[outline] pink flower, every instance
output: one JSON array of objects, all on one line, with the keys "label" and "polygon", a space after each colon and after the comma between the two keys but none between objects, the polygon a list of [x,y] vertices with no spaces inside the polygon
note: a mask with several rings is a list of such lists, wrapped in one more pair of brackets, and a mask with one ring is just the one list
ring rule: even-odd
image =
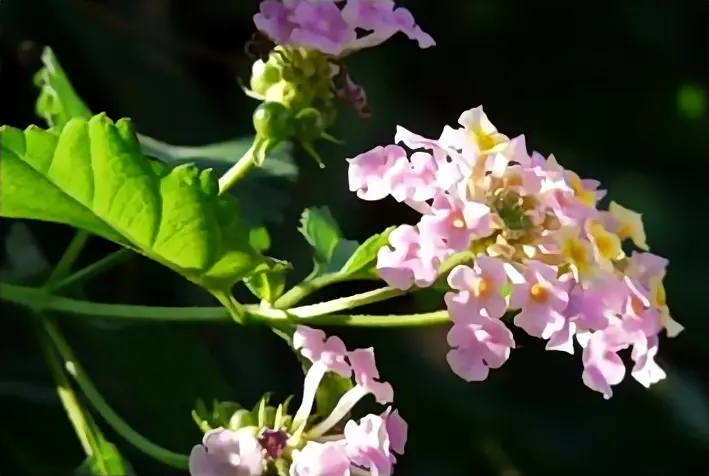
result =
[{"label": "pink flower", "polygon": [[257,476],[263,473],[264,460],[262,454],[262,448],[254,434],[248,428],[235,431],[220,428],[207,432],[204,436],[202,445],[195,445],[190,453],[189,464],[189,472],[191,476]]},{"label": "pink flower", "polygon": [[322,443],[311,441],[306,444],[304,448],[294,453],[293,460],[289,472],[290,476],[325,476],[329,475],[338,476],[349,476],[351,464],[345,450],[345,446],[339,442],[330,442]]},{"label": "pink flower", "polygon": [[584,349],[582,357],[584,368],[582,379],[586,386],[603,394],[604,398],[609,399],[612,395],[611,387],[620,383],[625,375],[625,367],[617,352],[629,346],[623,336],[614,330],[596,331],[591,337],[587,345]]},{"label": "pink flower", "polygon": [[465,321],[462,323],[456,322],[450,330],[447,337],[448,343],[453,349],[448,352],[447,360],[453,372],[467,381],[481,381],[486,379],[489,373],[489,369],[495,369],[501,367],[509,357],[511,350],[515,345],[511,331],[498,319],[482,318],[478,320]]},{"label": "pink flower", "polygon": [[[663,284],[668,260],[651,254],[633,252],[628,259],[620,243],[632,243],[643,251],[648,249],[641,215],[612,203],[608,210],[599,210],[598,203],[606,194],[597,180],[580,178],[576,173],[561,166],[554,156],[528,151],[524,135],[509,139],[490,122],[481,105],[463,112],[456,127],[445,126],[438,139],[426,138],[397,125],[395,137],[397,160],[381,160],[376,176],[386,178],[377,199],[389,195],[421,214],[417,225],[401,225],[390,237],[391,246],[380,249],[377,266],[379,276],[391,286],[402,290],[430,286],[446,272],[440,266],[474,257],[473,266],[457,265],[447,276],[451,291],[445,294],[446,307],[454,324],[447,337],[452,348],[446,357],[454,372],[467,380],[481,380],[506,361],[514,344],[511,332],[502,321],[505,312],[518,311],[512,322],[529,334],[546,340],[546,349],[574,354],[574,339],[583,349],[584,383],[609,396],[611,387],[622,380],[625,372],[616,352],[632,347],[633,376],[646,387],[665,376],[655,361],[659,334],[664,328],[669,338],[678,335],[684,328],[671,317]],[[359,2],[356,16],[349,7],[348,19],[374,26],[378,20],[388,22],[393,2]],[[350,173],[360,177],[359,161],[351,161]],[[350,187],[362,194],[365,184]]]},{"label": "pink flower", "polygon": [[378,415],[370,414],[361,419],[359,423],[348,421],[344,429],[344,435],[346,439],[346,450],[351,462],[360,467],[370,470],[373,474],[388,475],[392,474],[393,464],[389,436],[387,430],[386,419]]},{"label": "pink flower", "polygon": [[436,242],[441,241],[449,248],[456,251],[463,251],[469,248],[472,239],[488,236],[491,232],[490,209],[487,205],[473,201],[457,200],[449,194],[440,194],[433,201],[431,208],[431,214],[423,215],[419,225],[421,235]]},{"label": "pink flower", "polygon": [[397,410],[392,411],[390,406],[381,416],[385,419],[387,432],[392,450],[396,453],[400,455],[404,454],[408,433],[408,423],[402,418]]},{"label": "pink flower", "polygon": [[378,251],[377,269],[380,277],[392,287],[403,290],[409,289],[414,284],[419,287],[428,287],[438,278],[438,266],[443,256],[441,249],[436,249],[434,244],[421,243],[419,233],[415,227],[408,225],[403,225],[390,232],[389,241],[393,248],[385,246]]},{"label": "pink flower", "polygon": [[288,42],[293,31],[298,26],[292,17],[292,9],[288,7],[278,0],[263,0],[260,4],[260,12],[254,16],[254,22],[257,28],[273,40],[276,44],[284,44]]},{"label": "pink flower", "polygon": [[476,260],[473,268],[463,265],[456,266],[450,273],[448,277],[448,283],[452,289],[460,291],[456,293],[450,292],[446,294],[445,300],[452,318],[457,321],[467,321],[481,316],[498,319],[503,316],[507,308],[506,300],[501,294],[503,286],[508,283],[503,261],[487,256],[479,256]]},{"label": "pink flower", "polygon": [[644,339],[635,342],[631,354],[631,358],[635,363],[631,371],[631,376],[642,385],[647,388],[656,383],[666,378],[666,373],[657,363],[654,359],[658,352],[659,348],[659,339],[655,334]]},{"label": "pink flower", "polygon": [[391,194],[391,188],[390,170],[396,167],[408,167],[408,161],[406,157],[406,150],[393,144],[385,147],[379,146],[367,152],[347,160],[350,165],[348,171],[349,189],[356,192],[359,198],[370,201],[381,200]]},{"label": "pink flower", "polygon": [[322,330],[310,328],[305,326],[298,326],[293,336],[293,347],[297,350],[301,350],[301,354],[313,363],[319,363],[325,366],[327,370],[338,374],[344,377],[349,377],[352,373],[351,368],[345,358],[347,350],[343,341],[338,336],[333,336],[327,337]]},{"label": "pink flower", "polygon": [[375,396],[378,403],[390,403],[393,399],[393,388],[389,383],[380,381],[380,376],[375,363],[374,352],[372,348],[366,349],[357,349],[347,354],[353,370],[355,382],[365,390]]},{"label": "pink flower", "polygon": [[[396,8],[393,1],[378,1],[362,0],[336,1],[285,0],[281,2],[270,0],[265,0],[261,4],[259,13],[254,16],[254,22],[257,28],[279,45],[301,47],[319,51],[334,57],[342,56],[350,52],[378,45],[398,32],[402,32],[417,42],[422,49],[435,45],[433,39],[416,24],[410,12],[403,8]],[[369,31],[362,36],[358,36],[358,31]]]},{"label": "pink flower", "polygon": [[510,307],[521,309],[514,320],[514,324],[523,329],[530,335],[544,339],[548,339],[556,332],[563,328],[566,320],[562,313],[568,305],[569,300],[568,291],[568,283],[561,282],[557,277],[557,271],[552,267],[537,261],[530,261],[523,273],[523,280],[512,280],[513,284],[510,296]]},{"label": "pink flower", "polygon": [[352,26],[374,32],[370,40],[363,39],[362,42],[372,43],[385,40],[400,30],[411,39],[417,41],[420,48],[427,48],[436,44],[430,35],[422,31],[415,21],[409,10],[402,8],[395,8],[395,2],[391,0],[349,0],[343,9],[343,15]]},{"label": "pink flower", "polygon": [[297,45],[321,51],[329,55],[337,56],[349,45],[356,40],[357,36],[353,28],[343,19],[341,11],[335,3],[329,2],[317,2],[303,1],[298,3],[293,12],[293,16],[298,26],[294,28],[289,40]]}]

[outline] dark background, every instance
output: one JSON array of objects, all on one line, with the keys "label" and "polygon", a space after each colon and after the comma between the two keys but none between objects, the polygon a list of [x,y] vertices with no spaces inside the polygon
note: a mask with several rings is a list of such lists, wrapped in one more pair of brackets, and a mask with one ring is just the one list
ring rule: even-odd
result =
[{"label": "dark background", "polygon": [[[335,329],[351,346],[375,346],[381,372],[397,389],[397,406],[411,425],[407,451],[397,468],[397,475],[590,475],[621,474],[706,476],[709,472],[708,334],[706,193],[707,189],[706,37],[709,1],[628,0],[585,2],[490,0],[436,2],[419,0],[404,3],[439,44],[422,52],[402,35],[347,60],[355,80],[366,88],[375,117],[365,123],[344,110],[332,134],[347,141],[347,146],[320,145],[329,166],[324,171],[296,148],[300,175],[295,183],[274,180],[272,187],[291,194],[280,220],[269,224],[274,244],[269,254],[292,261],[304,273],[311,262],[306,242],[295,231],[300,212],[307,206],[328,204],[348,238],[361,240],[389,225],[416,220],[413,213],[392,201],[364,203],[347,191],[345,158],[392,140],[397,124],[434,138],[446,124],[454,125],[461,111],[482,104],[492,121],[508,136],[525,133],[529,147],[555,157],[582,176],[600,179],[612,199],[643,213],[652,251],[671,259],[666,286],[672,314],[687,328],[677,339],[662,342],[660,361],[670,376],[648,392],[628,376],[610,402],[582,385],[580,356],[544,352],[542,342],[518,336],[521,344],[508,363],[485,382],[467,384],[453,375],[445,364],[445,328],[409,330]],[[21,127],[42,121],[33,114],[36,91],[31,80],[43,45],[51,45],[80,95],[93,111],[134,118],[141,133],[175,144],[198,145],[250,135],[254,102],[241,93],[235,78],[248,76],[250,61],[243,53],[258,2],[234,0],[173,1],[169,0],[1,0],[0,5],[0,123]],[[251,407],[262,393],[273,389],[280,397],[299,390],[301,376],[289,350],[268,329],[221,324],[136,324],[81,320],[66,316],[59,321],[103,395],[135,428],[166,448],[185,453],[201,438],[189,415],[195,397],[234,399]],[[26,314],[3,303],[0,324],[0,474],[56,474],[77,467],[84,456],[54,392]],[[83,292],[96,301],[170,305],[210,305],[210,297],[157,265],[136,257],[89,285]],[[56,261],[74,232],[57,224],[28,224],[50,263]],[[371,306],[371,314],[441,307],[440,295],[418,295]],[[141,474],[171,474],[106,429],[106,433]],[[323,290],[315,299],[326,299],[369,289],[359,282]],[[81,258],[87,264],[115,248],[95,238]],[[269,199],[252,192],[255,201]]]}]

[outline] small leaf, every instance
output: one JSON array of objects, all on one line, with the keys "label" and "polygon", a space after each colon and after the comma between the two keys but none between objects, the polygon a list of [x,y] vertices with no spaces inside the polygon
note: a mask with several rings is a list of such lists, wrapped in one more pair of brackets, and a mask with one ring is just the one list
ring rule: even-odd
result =
[{"label": "small leaf", "polygon": [[86,105],[76,93],[50,47],[45,47],[41,56],[43,66],[36,74],[34,78],[35,85],[41,89],[35,106],[36,114],[45,119],[49,126],[61,128],[72,118],[90,118],[92,114]]},{"label": "small leaf", "polygon": [[302,214],[300,231],[312,247],[314,252],[315,269],[312,276],[339,271],[351,257],[359,245],[356,241],[347,240],[342,237],[339,227],[327,207],[306,209]]},{"label": "small leaf", "polygon": [[386,229],[381,233],[372,236],[359,246],[343,267],[342,272],[350,275],[365,272],[365,273],[376,264],[377,256],[380,248],[389,244],[389,234],[397,227],[393,226]]},{"label": "small leaf", "polygon": [[283,266],[269,271],[263,272],[244,279],[244,283],[253,294],[260,299],[272,304],[284,293],[285,289],[287,272],[290,271],[291,267]]},{"label": "small leaf", "polygon": [[271,242],[270,235],[265,227],[259,227],[249,230],[249,242],[254,249],[259,252],[264,252],[268,250],[271,246]]},{"label": "small leaf", "polygon": [[249,243],[249,232],[233,200],[218,196],[218,183],[211,170],[200,170],[188,163],[172,170],[161,164],[148,161],[141,153],[129,120],[120,120],[115,124],[103,114],[88,119],[72,119],[59,131],[47,131],[31,126],[24,131],[9,127],[0,128],[3,165],[0,169],[3,186],[1,195],[2,217],[25,218],[61,223],[81,228],[127,247],[132,248],[182,274],[192,281],[209,289],[225,289],[247,276],[268,269],[273,261],[259,254]]}]

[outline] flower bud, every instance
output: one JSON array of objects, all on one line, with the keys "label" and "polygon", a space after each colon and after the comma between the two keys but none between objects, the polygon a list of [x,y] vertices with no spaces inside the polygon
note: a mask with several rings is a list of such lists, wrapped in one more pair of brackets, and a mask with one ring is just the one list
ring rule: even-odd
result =
[{"label": "flower bud", "polygon": [[234,413],[229,421],[229,428],[233,430],[237,430],[246,427],[255,426],[257,422],[253,415],[249,410],[245,409],[240,409]]},{"label": "flower bud", "polygon": [[253,115],[253,123],[256,134],[263,139],[272,142],[278,142],[286,140],[294,134],[294,118],[290,111],[281,103],[268,101],[259,105]]},{"label": "flower bud", "polygon": [[256,93],[265,96],[270,88],[280,82],[282,78],[282,70],[278,65],[270,61],[266,62],[258,60],[252,65],[252,73],[250,81],[250,88]]}]

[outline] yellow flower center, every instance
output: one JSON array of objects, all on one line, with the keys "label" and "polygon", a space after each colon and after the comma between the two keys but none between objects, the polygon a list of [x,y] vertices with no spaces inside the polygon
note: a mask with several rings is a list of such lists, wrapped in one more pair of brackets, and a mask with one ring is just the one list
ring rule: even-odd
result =
[{"label": "yellow flower center", "polygon": [[575,195],[580,202],[586,205],[591,206],[595,204],[595,196],[594,192],[586,190],[583,186],[582,182],[579,176],[574,174],[571,178],[570,185]]},{"label": "yellow flower center", "polygon": [[548,290],[540,283],[536,283],[530,287],[529,293],[532,300],[538,303],[543,303],[547,301],[549,296]]},{"label": "yellow flower center", "polygon": [[471,288],[471,291],[474,296],[478,298],[482,298],[486,297],[490,295],[493,289],[492,283],[484,276],[481,276],[476,279]]}]

